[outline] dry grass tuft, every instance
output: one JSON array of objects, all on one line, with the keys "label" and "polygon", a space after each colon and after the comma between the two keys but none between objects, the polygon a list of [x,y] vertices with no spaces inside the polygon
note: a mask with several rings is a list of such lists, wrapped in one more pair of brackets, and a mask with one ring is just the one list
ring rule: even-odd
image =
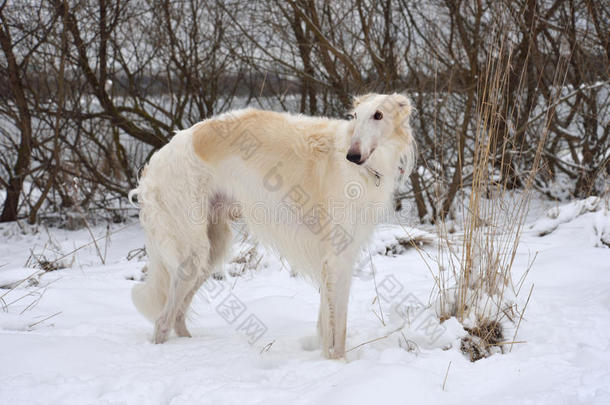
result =
[{"label": "dry grass tuft", "polygon": [[35,257],[37,262],[35,267],[40,269],[44,271],[45,272],[50,272],[59,270],[65,267],[60,263],[49,260],[44,256],[40,257],[42,258]]},{"label": "dry grass tuft", "polygon": [[[478,84],[474,144],[470,145],[475,163],[466,175],[471,183],[464,195],[461,213],[463,233],[452,234],[444,218],[438,218],[436,224],[440,239],[438,248],[436,281],[438,316],[444,320],[454,316],[464,325],[469,334],[461,340],[461,349],[473,362],[497,352],[503,352],[501,341],[506,326],[514,326],[514,319],[521,319],[525,308],[519,309],[518,296],[529,269],[525,269],[524,276],[514,283],[512,270],[533,190],[533,181],[542,164],[542,151],[554,110],[547,111],[545,124],[540,127],[540,137],[537,144],[530,144],[518,135],[512,123],[524,120],[517,115],[519,99],[512,105],[506,101],[509,86],[516,84],[511,81],[512,47],[500,28],[498,36],[493,45],[495,57],[489,56]],[[508,145],[535,153],[533,160],[523,160],[519,152],[506,153]],[[565,67],[557,66],[556,87],[560,88],[563,78],[561,72]],[[518,83],[521,89],[524,82]],[[519,112],[528,114],[532,111]]]},{"label": "dry grass tuft", "polygon": [[469,357],[470,361],[474,362],[483,358],[488,357],[497,351],[503,352],[502,345],[504,338],[503,328],[499,321],[491,321],[481,320],[474,328],[464,328],[469,334],[461,339],[461,344],[460,349],[462,353]]},{"label": "dry grass tuft", "polygon": [[230,260],[229,265],[229,270],[228,272],[231,277],[243,276],[248,270],[254,271],[258,269],[261,263],[263,256],[259,250],[259,242],[247,243],[244,240],[244,247],[239,254]]},{"label": "dry grass tuft", "polygon": [[403,254],[407,251],[413,249],[417,249],[426,247],[432,245],[434,242],[432,235],[426,235],[402,236],[396,236],[396,243],[392,243],[386,246],[384,254],[386,256],[394,256]]}]

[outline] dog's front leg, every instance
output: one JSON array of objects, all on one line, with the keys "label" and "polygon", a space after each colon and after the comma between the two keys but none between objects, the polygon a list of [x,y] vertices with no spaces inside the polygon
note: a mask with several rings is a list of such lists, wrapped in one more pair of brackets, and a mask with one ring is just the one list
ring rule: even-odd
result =
[{"label": "dog's front leg", "polygon": [[347,312],[351,279],[351,272],[348,266],[335,259],[325,261],[323,266],[322,275],[322,284],[320,289],[321,297],[321,303],[318,324],[318,331],[322,344],[324,354],[327,358],[336,359],[344,357],[345,353],[346,330],[347,320]]}]

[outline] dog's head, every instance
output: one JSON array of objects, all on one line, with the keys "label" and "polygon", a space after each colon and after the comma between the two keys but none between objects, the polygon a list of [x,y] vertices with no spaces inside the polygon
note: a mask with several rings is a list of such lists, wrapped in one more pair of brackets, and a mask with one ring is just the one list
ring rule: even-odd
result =
[{"label": "dog's head", "polygon": [[391,95],[369,94],[355,98],[352,114],[354,122],[354,128],[349,149],[346,157],[349,161],[358,165],[363,165],[378,148],[386,146],[394,148],[408,148],[413,142],[409,120],[412,109],[409,99],[402,95],[396,93]]}]

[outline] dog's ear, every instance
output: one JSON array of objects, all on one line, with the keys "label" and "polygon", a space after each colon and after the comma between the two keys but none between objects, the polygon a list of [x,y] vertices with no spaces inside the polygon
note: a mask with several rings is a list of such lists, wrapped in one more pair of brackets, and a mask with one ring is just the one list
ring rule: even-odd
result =
[{"label": "dog's ear", "polygon": [[410,115],[412,111],[412,106],[410,101],[407,97],[403,95],[398,93],[394,93],[392,96],[394,100],[397,104],[399,108],[403,109],[405,114]]},{"label": "dog's ear", "polygon": [[405,96],[399,93],[395,93],[391,95],[397,114],[395,114],[395,126],[401,136],[406,140],[412,140],[411,132],[410,119],[411,114],[413,110],[410,100]]},{"label": "dog's ear", "polygon": [[356,108],[358,105],[375,96],[376,95],[372,93],[368,93],[370,94],[367,94],[359,96],[355,96],[353,99],[353,108]]}]

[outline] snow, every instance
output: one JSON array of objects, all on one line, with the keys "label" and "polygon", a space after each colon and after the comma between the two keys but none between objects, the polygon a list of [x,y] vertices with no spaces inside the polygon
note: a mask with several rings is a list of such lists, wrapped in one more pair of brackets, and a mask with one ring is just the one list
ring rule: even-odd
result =
[{"label": "snow", "polygon": [[586,212],[594,212],[603,208],[603,200],[598,197],[593,196],[583,200],[574,201],[560,207],[554,207],[546,211],[545,216],[534,223],[532,227],[533,231],[540,236],[546,235],[554,231],[560,224],[568,222],[572,220],[576,217]]},{"label": "snow", "polygon": [[[137,313],[130,301],[130,288],[141,278],[142,259],[127,260],[127,253],[143,246],[143,234],[137,223],[94,227],[91,232],[99,238],[97,250],[87,230],[67,231],[56,229],[23,232],[14,223],[0,226],[0,286],[12,286],[38,271],[31,264],[24,266],[32,252],[50,261],[86,244],[90,244],[59,262],[68,267],[32,277],[13,289],[0,289],[4,311],[0,312],[0,403],[151,404],[215,403],[220,404],[297,404],[320,403],[347,404],[462,403],[527,404],[610,404],[610,249],[600,241],[610,227],[610,217],[600,201],[593,209],[590,201],[560,207],[527,225],[515,263],[515,279],[521,276],[536,253],[536,259],[523,289],[534,288],[517,335],[513,350],[471,363],[459,350],[459,339],[465,332],[454,318],[436,326],[439,333],[431,336],[422,326],[430,310],[425,308],[430,301],[434,275],[423,261],[427,257],[399,243],[401,228],[382,227],[370,249],[376,277],[362,268],[354,279],[351,297],[348,330],[348,359],[339,361],[325,360],[310,338],[315,332],[319,297],[316,289],[298,277],[292,277],[279,258],[267,253],[257,270],[246,270],[242,276],[209,281],[196,299],[189,325],[194,338],[172,338],[163,346],[150,343],[152,326]],[[230,298],[243,305],[244,313],[230,323],[223,318],[222,303]],[[247,318],[259,321],[262,333],[249,334],[242,325]],[[403,317],[397,316],[398,307],[414,315],[405,327]],[[437,250],[434,243],[423,248],[431,255]],[[435,235],[420,231],[416,234],[427,240]],[[402,249],[383,249],[398,242]],[[243,245],[234,247],[237,254],[244,251]]]}]

